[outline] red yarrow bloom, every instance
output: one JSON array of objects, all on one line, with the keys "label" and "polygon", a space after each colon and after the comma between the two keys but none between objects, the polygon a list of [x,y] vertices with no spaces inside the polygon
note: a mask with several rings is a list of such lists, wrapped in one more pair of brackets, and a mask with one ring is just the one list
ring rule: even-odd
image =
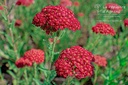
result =
[{"label": "red yarrow bloom", "polygon": [[35,15],[32,23],[36,26],[38,27],[43,26],[46,22],[45,18],[43,13],[40,12]]},{"label": "red yarrow bloom", "polygon": [[75,1],[73,4],[74,6],[79,7],[80,5],[79,1]]},{"label": "red yarrow bloom", "polygon": [[92,28],[93,32],[97,33],[95,34],[100,33],[104,35],[108,35],[109,34],[113,36],[116,34],[113,28],[108,24],[103,22],[100,22],[98,23],[94,26]]},{"label": "red yarrow bloom", "polygon": [[34,3],[34,0],[19,0],[16,2],[16,6],[17,5],[29,6]]},{"label": "red yarrow bloom", "polygon": [[128,27],[128,18],[124,20],[124,24],[127,28]]},{"label": "red yarrow bloom", "polygon": [[1,6],[0,5],[0,10],[4,10],[5,9]]},{"label": "red yarrow bloom", "polygon": [[21,20],[17,19],[15,22],[15,26],[17,27],[21,26],[22,22]]},{"label": "red yarrow bloom", "polygon": [[39,64],[43,62],[44,62],[44,51],[43,51],[39,49],[33,49],[26,51],[24,54],[24,56],[17,60],[16,63],[15,63],[18,68],[20,68],[26,66],[32,66],[33,63],[35,63]]},{"label": "red yarrow bloom", "polygon": [[69,0],[60,0],[60,5],[65,7],[69,7],[72,6],[72,2]]},{"label": "red yarrow bloom", "polygon": [[107,66],[107,61],[105,57],[101,57],[100,55],[95,55],[94,57],[95,61],[94,61],[98,66],[105,67]]},{"label": "red yarrow bloom", "polygon": [[107,3],[106,5],[106,9],[112,11],[114,13],[118,14],[122,11],[122,7],[119,5],[115,3]]},{"label": "red yarrow bloom", "polygon": [[31,67],[32,66],[32,62],[27,59],[23,57],[22,57],[16,61],[15,64],[18,68],[21,68],[25,66],[30,66]]},{"label": "red yarrow bloom", "polygon": [[[75,31],[80,29],[80,25],[79,21],[75,18],[73,12],[67,8],[62,6],[46,6],[46,7],[42,9],[41,14],[42,15],[38,15],[38,13],[36,14],[33,20],[33,24],[37,26],[39,26],[44,30],[45,30],[48,35],[50,32],[55,32],[59,30],[64,30],[62,29],[68,28],[70,30]],[[41,23],[44,22],[43,24]],[[39,17],[40,16],[42,17]],[[42,18],[43,17],[45,18]],[[41,25],[43,26],[40,26]]]},{"label": "red yarrow bloom", "polygon": [[59,57],[55,63],[54,66],[55,64],[55,68],[56,70],[58,75],[66,78],[68,76],[77,77],[75,78],[81,79],[87,77],[91,77],[93,74],[93,67],[91,63],[93,62],[94,58],[91,52],[90,52],[79,46],[74,46],[70,48],[66,48],[68,49],[62,51]]}]

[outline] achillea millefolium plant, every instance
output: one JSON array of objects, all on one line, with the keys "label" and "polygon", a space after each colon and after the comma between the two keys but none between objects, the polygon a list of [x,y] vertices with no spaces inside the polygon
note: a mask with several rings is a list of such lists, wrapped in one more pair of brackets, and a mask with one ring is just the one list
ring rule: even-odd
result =
[{"label": "achillea millefolium plant", "polygon": [[128,85],[128,73],[127,69],[128,63],[128,56],[127,52],[128,48],[128,28],[127,30],[128,24],[128,1],[126,0],[115,1],[113,0],[106,1],[96,0],[75,0],[77,1],[69,0],[1,0],[0,3],[0,85]]}]

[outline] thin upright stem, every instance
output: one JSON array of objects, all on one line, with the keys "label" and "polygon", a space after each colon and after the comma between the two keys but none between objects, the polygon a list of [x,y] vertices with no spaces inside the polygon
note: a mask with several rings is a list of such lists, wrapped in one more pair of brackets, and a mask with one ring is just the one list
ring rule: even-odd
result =
[{"label": "thin upright stem", "polygon": [[94,80],[93,85],[96,85],[97,78],[98,74],[98,70],[99,68],[96,64],[95,69]]},{"label": "thin upright stem", "polygon": [[[16,59],[18,59],[17,48],[15,44],[14,37],[12,30],[13,29],[9,27],[10,34],[13,45],[13,48],[16,55]],[[10,25],[10,21],[7,8],[6,8],[5,10],[7,17],[8,23],[8,27]],[[4,0],[4,3],[6,7],[7,7],[7,2],[8,1]]]},{"label": "thin upright stem", "polygon": [[24,74],[24,76],[26,81],[26,85],[29,85],[29,82],[27,74],[27,66],[24,71],[25,76]]}]

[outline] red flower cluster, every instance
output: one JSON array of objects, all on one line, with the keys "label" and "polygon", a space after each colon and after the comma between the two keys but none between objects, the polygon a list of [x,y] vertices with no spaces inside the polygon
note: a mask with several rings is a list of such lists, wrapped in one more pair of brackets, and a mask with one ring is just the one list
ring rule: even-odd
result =
[{"label": "red flower cluster", "polygon": [[58,75],[61,76],[65,77],[66,78],[68,76],[73,76],[79,79],[85,78],[85,77],[89,76],[89,77],[93,75],[93,67],[91,63],[92,61],[93,63],[94,58],[91,52],[90,52],[79,46],[74,46],[70,48],[66,48],[68,49],[62,51],[59,57],[55,63],[55,67]]},{"label": "red flower cluster", "polygon": [[15,26],[19,27],[20,25],[21,27],[22,21],[18,19],[17,19],[15,22]]},{"label": "red flower cluster", "polygon": [[64,30],[62,29],[67,28],[73,31],[79,30],[80,29],[80,25],[79,21],[75,18],[73,12],[65,7],[61,6],[45,6],[47,7],[43,8],[41,12],[36,14],[34,18],[32,23],[36,26],[40,26],[43,30],[45,30],[48,35],[50,32],[55,32],[60,29],[60,30]]},{"label": "red flower cluster", "polygon": [[95,55],[94,57],[95,61],[94,61],[97,65],[102,67],[106,67],[107,63],[107,61],[105,57],[102,57],[98,55]]},{"label": "red flower cluster", "polygon": [[19,0],[16,2],[16,6],[17,5],[29,6],[34,3],[34,0]]},{"label": "red flower cluster", "polygon": [[124,24],[127,28],[128,26],[128,19],[127,17],[124,21]]},{"label": "red flower cluster", "polygon": [[0,5],[0,10],[4,10],[5,9],[1,6]]},{"label": "red flower cluster", "polygon": [[114,13],[118,14],[122,11],[122,7],[115,3],[107,3],[106,5],[106,9],[112,11]]},{"label": "red flower cluster", "polygon": [[60,5],[66,7],[68,7],[72,5],[72,2],[69,0],[60,0]]},{"label": "red flower cluster", "polygon": [[75,1],[73,4],[74,6],[79,7],[80,5],[79,1]]},{"label": "red flower cluster", "polygon": [[110,34],[110,35],[114,36],[116,34],[113,28],[108,24],[101,22],[98,23],[94,26],[92,28],[93,32],[98,33],[100,33],[106,35]]},{"label": "red flower cluster", "polygon": [[44,51],[43,51],[39,49],[32,49],[30,50],[26,52],[25,52],[24,56],[17,60],[15,64],[18,68],[20,68],[26,66],[33,66],[31,65],[35,62],[38,64],[42,63],[43,61],[44,63]]}]

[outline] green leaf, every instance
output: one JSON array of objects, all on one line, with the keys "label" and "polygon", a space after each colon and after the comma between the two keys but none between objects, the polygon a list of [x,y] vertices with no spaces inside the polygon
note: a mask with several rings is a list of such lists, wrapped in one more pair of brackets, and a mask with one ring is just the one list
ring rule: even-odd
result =
[{"label": "green leaf", "polygon": [[126,41],[126,45],[128,48],[128,41]]},{"label": "green leaf", "polygon": [[7,55],[0,49],[0,56],[4,58],[9,59],[9,56]]},{"label": "green leaf", "polygon": [[41,85],[41,82],[38,80],[33,78],[33,79],[36,84],[37,85]]},{"label": "green leaf", "polygon": [[22,43],[19,43],[18,48],[17,47],[18,50],[19,55],[20,54],[22,49],[24,45],[24,42],[20,42]]},{"label": "green leaf", "polygon": [[8,53],[9,57],[15,59],[16,57],[16,55],[14,51],[15,50],[9,49],[5,51]]},{"label": "green leaf", "polygon": [[12,41],[11,36],[10,36],[7,34],[5,35],[7,40],[9,44],[13,47],[13,45]]},{"label": "green leaf", "polygon": [[4,12],[2,11],[0,12],[2,16],[4,19],[5,20],[7,21],[7,18]]},{"label": "green leaf", "polygon": [[55,70],[51,70],[50,75],[49,73],[49,78],[48,78],[50,82],[56,77],[56,71]]},{"label": "green leaf", "polygon": [[46,79],[43,83],[43,85],[53,85],[49,82],[46,81]]},{"label": "green leaf", "polygon": [[120,62],[120,66],[124,66],[122,67],[126,66],[127,62],[128,61],[124,58],[125,59],[121,59]]},{"label": "green leaf", "polygon": [[6,71],[14,78],[16,78],[15,74],[11,71],[10,70]]}]

